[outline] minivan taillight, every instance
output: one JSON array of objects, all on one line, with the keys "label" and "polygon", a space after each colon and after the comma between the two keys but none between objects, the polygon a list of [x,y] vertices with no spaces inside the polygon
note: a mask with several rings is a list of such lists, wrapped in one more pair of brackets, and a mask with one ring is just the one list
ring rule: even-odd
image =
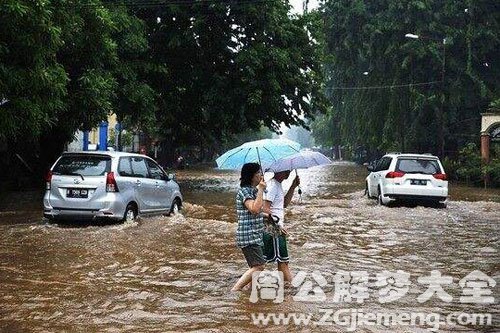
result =
[{"label": "minivan taillight", "polygon": [[106,180],[106,192],[117,192],[119,191],[117,185],[113,172],[109,172],[107,175]]},{"label": "minivan taillight", "polygon": [[50,190],[51,188],[51,184],[52,176],[53,174],[51,170],[49,170],[46,175],[45,179],[46,183],[46,190]]},{"label": "minivan taillight", "polygon": [[440,180],[447,180],[447,175],[443,173],[436,173],[438,174],[433,174],[433,177]]},{"label": "minivan taillight", "polygon": [[387,173],[385,178],[399,178],[404,176],[406,174],[403,172],[393,171],[395,172],[389,172]]}]

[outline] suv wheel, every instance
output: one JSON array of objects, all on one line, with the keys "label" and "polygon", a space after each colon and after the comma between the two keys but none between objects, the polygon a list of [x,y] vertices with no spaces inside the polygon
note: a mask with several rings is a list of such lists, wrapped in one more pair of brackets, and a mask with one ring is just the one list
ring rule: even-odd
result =
[{"label": "suv wheel", "polygon": [[137,212],[135,206],[132,204],[128,204],[125,211],[123,221],[126,222],[134,222],[136,217],[137,217]]},{"label": "suv wheel", "polygon": [[380,186],[378,188],[378,194],[377,199],[378,205],[383,206],[385,205],[383,201],[383,198]]}]

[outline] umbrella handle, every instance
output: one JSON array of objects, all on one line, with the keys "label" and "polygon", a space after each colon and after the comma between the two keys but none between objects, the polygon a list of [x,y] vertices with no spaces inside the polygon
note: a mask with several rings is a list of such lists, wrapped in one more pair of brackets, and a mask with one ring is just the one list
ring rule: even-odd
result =
[{"label": "umbrella handle", "polygon": [[[260,157],[259,150],[257,146],[256,149],[258,157],[260,169],[262,176],[263,178],[264,176],[264,171],[263,171],[261,162]],[[267,189],[264,189],[263,193],[266,194],[268,193]]]},{"label": "umbrella handle", "polygon": [[259,162],[260,170],[262,174],[263,175],[264,175],[263,168],[262,170],[262,165],[261,161],[258,147],[256,147],[256,149],[258,157]]},{"label": "umbrella handle", "polygon": [[[298,187],[298,193],[300,197],[302,193],[301,187],[300,189],[300,184]],[[296,168],[295,170],[297,178],[298,176],[298,172]]]}]

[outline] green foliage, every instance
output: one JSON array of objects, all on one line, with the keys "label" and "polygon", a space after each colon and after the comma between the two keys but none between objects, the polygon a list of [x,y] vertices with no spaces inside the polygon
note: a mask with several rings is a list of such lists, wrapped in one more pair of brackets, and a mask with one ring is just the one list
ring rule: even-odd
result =
[{"label": "green foliage", "polygon": [[151,63],[147,60],[150,49],[147,34],[147,26],[143,21],[133,14],[128,12],[125,6],[115,6],[110,8],[111,17],[114,23],[111,35],[117,46],[117,54],[119,60],[114,68],[113,73],[118,83],[118,88],[113,102],[115,103],[114,110],[119,120],[126,125],[125,127],[139,131],[142,127],[147,132],[151,134],[155,133],[155,113],[158,109],[157,102],[157,93],[150,84],[148,77],[151,71]]},{"label": "green foliage", "polygon": [[136,12],[147,25],[151,55],[151,62],[157,66],[150,74],[149,81],[158,93],[158,108],[155,113],[160,135],[171,140],[173,145],[196,145],[202,142],[208,145],[215,145],[219,142],[229,141],[235,134],[248,130],[257,130],[263,125],[277,132],[281,123],[288,125],[305,125],[304,119],[312,117],[314,112],[324,110],[324,98],[321,92],[320,54],[317,49],[316,43],[310,36],[310,20],[304,17],[290,16],[287,5],[279,1],[261,3],[198,3],[192,6],[163,6],[159,8],[144,8]]},{"label": "green foliage", "polygon": [[300,144],[302,148],[310,148],[314,146],[314,141],[310,131],[302,127],[298,126],[293,126],[284,132],[284,136],[288,139],[292,140]]},{"label": "green foliage", "polygon": [[469,143],[459,151],[458,157],[453,160],[447,157],[442,162],[449,179],[465,182],[469,185],[483,186],[484,182],[484,176],[489,174],[492,186],[496,187],[500,186],[500,147],[496,145],[492,146],[490,163],[486,165],[483,165],[478,146],[473,143]]},{"label": "green foliage", "polygon": [[56,113],[64,108],[62,100],[67,94],[68,77],[62,66],[55,61],[54,54],[63,43],[61,36],[61,30],[52,20],[53,14],[46,2],[42,1],[24,2],[25,1],[5,0],[0,5],[0,19],[2,30],[0,37],[0,139],[23,139],[39,135],[47,127],[54,123]]},{"label": "green foliage", "polygon": [[266,127],[262,126],[258,131],[249,129],[237,134],[231,136],[231,138],[225,142],[221,143],[223,147],[222,151],[228,150],[244,143],[250,141],[265,139],[269,139],[273,137],[273,132]]},{"label": "green foliage", "polygon": [[478,184],[482,182],[483,176],[481,162],[481,158],[478,147],[474,143],[470,143],[461,149],[456,163],[456,173],[460,180],[464,180],[468,183]]},{"label": "green foliage", "polygon": [[[371,151],[386,151],[391,150],[439,154],[444,140],[444,151],[454,153],[477,137],[480,115],[498,95],[500,84],[500,67],[494,65],[500,49],[500,12],[497,5],[488,0],[468,1],[405,0],[401,1],[331,0],[325,2],[320,11],[324,20],[325,46],[326,91],[332,105],[331,117],[337,120],[331,130],[337,133],[330,137],[323,135],[326,131],[315,131],[320,143],[329,144],[333,143],[352,148],[362,146]],[[404,38],[407,33],[417,34],[423,38],[415,39]],[[446,45],[441,41],[446,37]]]},{"label": "green foliage", "polygon": [[491,102],[489,106],[489,111],[495,113],[500,113],[500,98]]},{"label": "green foliage", "polygon": [[491,147],[490,155],[491,159],[489,164],[484,166],[483,167],[483,174],[489,174],[491,181],[493,186],[500,187],[500,144],[496,143],[494,143]]},{"label": "green foliage", "polygon": [[33,161],[43,170],[57,157],[77,130],[90,130],[112,113],[131,131],[144,133],[147,137],[164,140],[163,147],[202,145],[214,150],[222,149],[220,143],[231,142],[238,133],[259,129],[263,126],[277,131],[281,123],[288,125],[302,125],[317,112],[324,111],[326,103],[322,92],[321,51],[319,47],[321,18],[313,15],[299,16],[289,14],[289,3],[280,1],[258,2],[216,2],[198,1],[181,4],[162,3],[155,7],[137,1],[71,0],[4,0],[0,5],[0,20],[2,27],[0,38],[0,141],[6,143],[12,151],[29,146]]},{"label": "green foliage", "polygon": [[[122,131],[121,136],[121,143],[122,147],[127,147],[132,145],[133,141],[133,135],[131,132],[124,130],[126,131]],[[116,136],[116,132],[113,128],[109,130],[108,145],[110,147],[115,147],[117,141]]]},{"label": "green foliage", "polygon": [[489,174],[492,182],[492,185],[495,186],[499,187],[500,185],[500,158],[497,158],[492,160],[489,164],[485,166],[483,172]]},{"label": "green foliage", "polygon": [[91,129],[113,112],[122,120],[130,119],[136,126],[151,125],[157,94],[146,82],[148,62],[144,61],[148,47],[145,25],[128,11],[127,7],[103,6],[100,0],[57,0],[41,1],[6,0],[0,4],[0,19],[2,26],[0,43],[0,140],[6,142],[12,153],[21,151],[31,165],[35,165],[38,173],[43,173],[64,148],[65,143],[73,139],[75,131]]},{"label": "green foliage", "polygon": [[327,113],[318,115],[312,123],[311,126],[311,132],[316,141],[323,145],[323,146],[330,147],[339,141],[338,137],[335,135],[338,134],[337,126],[336,126],[338,122],[335,118],[332,110],[328,110]]}]

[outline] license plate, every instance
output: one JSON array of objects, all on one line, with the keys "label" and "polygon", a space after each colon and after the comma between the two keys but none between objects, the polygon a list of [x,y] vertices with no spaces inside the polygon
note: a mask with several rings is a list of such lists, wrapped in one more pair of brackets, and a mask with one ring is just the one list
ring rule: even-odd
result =
[{"label": "license plate", "polygon": [[413,179],[410,181],[411,185],[427,185],[427,180],[423,180]]},{"label": "license plate", "polygon": [[67,189],[67,197],[70,198],[87,198],[88,196],[88,190],[86,189]]}]

